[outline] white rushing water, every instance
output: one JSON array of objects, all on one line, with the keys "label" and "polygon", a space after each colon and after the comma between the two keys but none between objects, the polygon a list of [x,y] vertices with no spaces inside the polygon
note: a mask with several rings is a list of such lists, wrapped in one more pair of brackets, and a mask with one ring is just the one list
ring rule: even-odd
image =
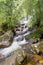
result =
[{"label": "white rushing water", "polygon": [[[14,37],[14,39],[12,45],[8,47],[1,50],[0,49],[0,53],[6,57],[7,56],[11,53],[20,48],[22,47],[20,46],[28,43],[25,39],[24,37],[23,40],[18,40],[17,42],[17,39],[22,38],[22,35],[18,35],[20,36]],[[27,35],[26,33],[24,36]]]},{"label": "white rushing water", "polygon": [[[17,41],[17,38],[18,40],[20,36],[22,38],[22,36],[25,36],[31,33],[30,32],[29,30],[28,32],[22,35],[20,35],[16,37],[15,36],[12,44],[12,45],[8,47],[1,50],[0,49],[0,53],[6,57],[7,56],[11,53],[20,48],[21,48],[21,45],[29,43],[25,40],[25,38],[22,39],[24,40],[19,41],[21,40]],[[27,21],[24,20],[25,24]],[[25,30],[26,30],[26,29],[25,28]]]},{"label": "white rushing water", "polygon": [[19,46],[17,42],[13,41],[12,45],[10,47],[4,48],[4,49],[0,51],[2,55],[6,56],[5,57],[9,55],[9,54],[13,52],[19,48],[21,48],[21,46]]},{"label": "white rushing water", "polygon": [[0,53],[6,57],[7,56],[11,53],[18,49],[22,48],[21,47],[20,45],[26,44],[26,40],[25,39],[22,41],[18,41],[18,42],[14,40],[11,46],[3,49],[3,50],[0,51]]},{"label": "white rushing water", "polygon": [[[25,36],[31,33],[31,32],[29,31],[26,33],[22,35],[18,35],[18,36],[14,37],[14,39],[13,42],[11,46],[8,47],[1,50],[0,51],[1,54],[4,55],[5,57],[7,56],[16,50],[18,49],[21,49],[21,46],[24,45],[28,43],[28,41],[26,41]],[[31,31],[34,32],[35,30]],[[19,40],[21,38],[21,40]],[[24,38],[22,39],[22,38]],[[18,39],[18,40],[17,40]]]}]

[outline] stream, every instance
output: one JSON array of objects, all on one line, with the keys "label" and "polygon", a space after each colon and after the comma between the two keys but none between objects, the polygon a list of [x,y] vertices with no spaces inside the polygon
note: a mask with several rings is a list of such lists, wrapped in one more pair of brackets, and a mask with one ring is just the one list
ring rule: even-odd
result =
[{"label": "stream", "polygon": [[[28,44],[28,42],[25,38],[26,35],[31,34],[29,33],[36,31],[34,30],[30,31],[28,31],[23,34],[16,36],[14,36],[12,44],[8,47],[6,48],[0,49],[0,54],[2,54],[3,55],[5,59],[11,56],[12,52],[13,53],[18,49],[22,49],[22,45]],[[26,28],[23,29],[26,30]],[[26,20],[26,22],[27,22],[27,21]],[[2,65],[3,65],[3,64],[2,63]]]},{"label": "stream", "polygon": [[[25,36],[31,33],[29,32],[31,31],[28,32],[23,35],[21,35],[15,36],[11,45],[11,46],[8,47],[0,50],[0,53],[6,57],[13,52],[18,49],[23,48],[21,46],[28,43],[28,41],[26,41]],[[23,39],[21,40],[18,39]]]},{"label": "stream", "polygon": [[[28,43],[28,41],[26,41],[25,36],[31,33],[29,32],[31,31],[27,31],[27,32],[21,35],[15,36],[12,43],[9,47],[1,49],[0,50],[0,54],[2,54],[5,58],[11,54],[11,53],[20,48],[23,48],[20,46]],[[21,24],[25,24],[26,26],[27,21],[25,17],[24,19],[23,19]],[[26,28],[25,30],[25,27],[23,31],[26,31],[28,29]],[[18,40],[21,39],[23,40]]]}]

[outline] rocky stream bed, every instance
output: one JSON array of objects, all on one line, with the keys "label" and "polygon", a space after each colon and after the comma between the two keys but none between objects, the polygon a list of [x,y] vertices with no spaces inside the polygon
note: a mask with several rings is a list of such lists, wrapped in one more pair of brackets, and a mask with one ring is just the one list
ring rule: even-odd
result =
[{"label": "rocky stream bed", "polygon": [[[12,31],[9,31],[4,34],[4,35],[0,36],[0,65],[43,65],[43,39],[39,39],[39,38],[38,39],[33,39],[33,38],[29,39],[29,40],[25,39],[25,36],[30,34],[30,33],[33,33],[36,29],[33,30],[29,30],[28,27],[26,28],[24,27],[24,25],[23,25],[22,30],[20,29],[18,30],[16,29],[16,36],[15,37]],[[20,34],[17,33],[19,32]],[[22,34],[20,32],[22,32]],[[17,27],[16,28],[17,28]],[[23,28],[24,27],[24,28]],[[19,31],[20,30],[20,31]]]}]

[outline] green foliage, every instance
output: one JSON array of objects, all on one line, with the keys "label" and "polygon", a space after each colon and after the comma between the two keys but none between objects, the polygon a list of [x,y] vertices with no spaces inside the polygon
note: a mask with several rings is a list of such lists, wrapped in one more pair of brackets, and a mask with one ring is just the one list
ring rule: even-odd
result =
[{"label": "green foliage", "polygon": [[[3,25],[7,25],[9,29],[13,28],[15,25],[19,24],[17,17],[18,19],[17,15],[15,18],[15,15],[16,13],[12,11],[15,9],[14,1],[12,0],[6,0],[6,3],[5,0],[2,1],[0,1],[0,31],[2,30],[1,27],[3,27]],[[6,28],[6,30],[7,30],[7,29]]]},{"label": "green foliage", "polygon": [[43,34],[43,27],[38,27],[40,28],[37,28],[35,32],[31,33],[31,34],[26,36],[25,38],[28,40],[32,38],[40,38]]},{"label": "green foliage", "polygon": [[[7,23],[9,27],[12,26],[14,26],[19,23],[20,20],[23,15],[22,16],[23,12],[22,14],[23,11],[21,10],[23,10],[21,6],[22,4],[22,2],[23,0],[19,2],[18,0],[1,0],[0,3],[0,25],[6,23]],[[19,9],[19,7],[20,7],[20,8]]]},{"label": "green foliage", "polygon": [[19,0],[21,1],[17,0],[0,0],[0,31],[1,29],[1,25],[6,24],[7,24],[9,29],[13,28],[14,26],[20,23],[20,20],[24,17],[26,17],[28,20],[28,16],[31,15],[32,17],[30,21],[30,24],[32,24],[32,26],[38,25],[36,26],[42,25],[43,27],[43,0]]},{"label": "green foliage", "polygon": [[[32,26],[36,26],[37,25],[37,26],[43,25],[43,4],[42,3],[43,3],[43,0],[32,0],[32,1],[30,0],[31,2],[30,3],[31,4],[30,7],[28,11],[29,12],[30,9],[30,14],[32,17],[29,23],[29,26],[31,24]],[[32,3],[32,4],[31,3]],[[29,6],[29,5],[28,5]],[[28,15],[29,15],[29,14]],[[27,16],[28,17],[28,16]]]},{"label": "green foliage", "polygon": [[0,24],[7,22],[6,21],[6,13],[5,10],[6,12],[6,7],[4,3],[5,2],[0,2]]}]

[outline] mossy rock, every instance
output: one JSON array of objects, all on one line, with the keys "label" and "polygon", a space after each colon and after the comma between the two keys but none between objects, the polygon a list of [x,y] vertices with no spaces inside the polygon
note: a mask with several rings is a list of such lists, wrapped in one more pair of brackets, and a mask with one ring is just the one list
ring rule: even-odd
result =
[{"label": "mossy rock", "polygon": [[43,34],[43,27],[38,27],[40,28],[37,28],[35,32],[34,32],[29,35],[28,35],[24,37],[28,40],[32,38],[41,38],[41,37]]}]

